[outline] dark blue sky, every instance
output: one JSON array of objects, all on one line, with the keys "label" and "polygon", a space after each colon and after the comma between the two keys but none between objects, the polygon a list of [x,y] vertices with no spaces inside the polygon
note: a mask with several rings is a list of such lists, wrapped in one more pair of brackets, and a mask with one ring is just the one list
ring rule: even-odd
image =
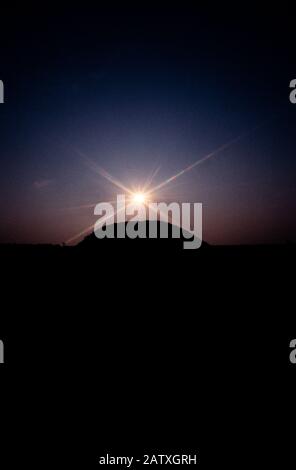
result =
[{"label": "dark blue sky", "polygon": [[295,207],[296,203],[295,125],[296,121],[296,106],[289,103],[289,83],[296,75],[292,20],[289,15],[270,10],[265,16],[258,11],[226,10],[207,12],[197,8],[177,9],[84,9],[7,11],[7,30],[1,32],[0,77],[4,82],[6,103],[0,106],[1,214],[0,241],[5,242],[62,242],[95,221],[92,208],[78,209],[74,207],[114,198],[116,190],[89,167],[82,153],[129,186],[141,184],[154,169],[161,166],[154,183],[162,181],[220,146],[245,132],[250,133],[235,144],[177,180],[159,195],[159,199],[182,201],[203,202],[204,238],[211,243],[244,243],[296,241]]}]

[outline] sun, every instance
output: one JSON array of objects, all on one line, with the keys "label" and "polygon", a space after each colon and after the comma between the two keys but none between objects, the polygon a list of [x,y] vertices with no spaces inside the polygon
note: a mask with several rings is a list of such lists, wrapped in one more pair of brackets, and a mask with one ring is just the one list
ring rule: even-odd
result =
[{"label": "sun", "polygon": [[133,194],[131,198],[132,202],[136,204],[145,204],[145,203],[147,199],[145,193],[139,192],[137,192]]}]

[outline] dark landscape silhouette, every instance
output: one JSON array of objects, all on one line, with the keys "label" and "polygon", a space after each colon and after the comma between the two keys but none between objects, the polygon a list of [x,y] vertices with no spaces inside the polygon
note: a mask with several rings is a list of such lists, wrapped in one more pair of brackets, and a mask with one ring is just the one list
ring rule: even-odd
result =
[{"label": "dark landscape silhouette", "polygon": [[[220,261],[224,263],[242,260],[246,263],[252,263],[260,259],[265,263],[274,262],[280,260],[286,261],[295,257],[296,247],[295,243],[286,243],[275,245],[211,245],[204,241],[199,249],[183,249],[183,241],[189,239],[184,237],[172,238],[172,225],[168,223],[168,238],[137,238],[131,239],[127,237],[123,238],[108,238],[98,239],[93,232],[85,237],[75,245],[69,246],[64,244],[60,245],[54,244],[0,244],[0,255],[2,259],[12,259],[16,261],[25,258],[54,260],[81,259],[97,258],[101,259],[119,257],[131,257],[140,260],[140,257],[151,259],[156,259],[160,256],[193,259],[208,261]],[[157,222],[159,235],[160,222]],[[117,224],[115,224],[115,235],[117,232]]]}]

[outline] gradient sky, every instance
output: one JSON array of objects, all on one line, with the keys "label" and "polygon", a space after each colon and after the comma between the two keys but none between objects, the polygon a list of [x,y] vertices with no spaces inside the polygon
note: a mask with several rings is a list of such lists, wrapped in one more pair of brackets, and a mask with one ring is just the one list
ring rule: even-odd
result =
[{"label": "gradient sky", "polygon": [[0,33],[0,77],[5,83],[5,104],[0,106],[0,155],[1,161],[0,242],[61,243],[96,221],[92,208],[76,208],[82,205],[113,199],[117,190],[92,170],[82,155],[87,156],[128,186],[142,184],[152,171],[161,166],[154,180],[156,184],[243,133],[249,133],[235,144],[176,180],[160,194],[158,200],[203,202],[204,238],[211,243],[252,243],[296,241],[296,165],[295,154],[296,106],[289,103],[289,83],[296,75],[296,69],[292,18],[271,10],[264,16],[258,11],[229,10],[206,12],[197,8],[177,9],[95,9],[47,10],[5,11],[7,28]]}]

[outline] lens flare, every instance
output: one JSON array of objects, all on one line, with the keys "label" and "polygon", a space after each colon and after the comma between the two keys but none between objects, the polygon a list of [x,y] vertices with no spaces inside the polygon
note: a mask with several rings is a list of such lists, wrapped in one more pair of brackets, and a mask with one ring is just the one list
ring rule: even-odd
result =
[{"label": "lens flare", "polygon": [[[142,186],[142,190],[131,189],[123,184],[123,183],[97,164],[80,151],[77,149],[72,147],[75,152],[87,163],[89,167],[116,187],[124,191],[128,198],[129,202],[135,205],[146,205],[155,199],[155,192],[161,190],[181,176],[221,153],[256,131],[275,117],[272,117],[247,131],[241,134],[217,148],[217,149],[209,153],[203,157],[195,161],[175,174],[151,188],[152,182],[161,167],[157,168],[146,181],[145,186]],[[87,233],[89,233],[93,226],[93,225],[76,235],[70,238],[66,243],[71,243],[78,238]],[[95,205],[95,204],[88,206],[91,207]]]},{"label": "lens flare", "polygon": [[145,204],[146,200],[146,198],[145,193],[137,192],[138,193],[134,193],[131,198],[131,201],[136,204]]}]

